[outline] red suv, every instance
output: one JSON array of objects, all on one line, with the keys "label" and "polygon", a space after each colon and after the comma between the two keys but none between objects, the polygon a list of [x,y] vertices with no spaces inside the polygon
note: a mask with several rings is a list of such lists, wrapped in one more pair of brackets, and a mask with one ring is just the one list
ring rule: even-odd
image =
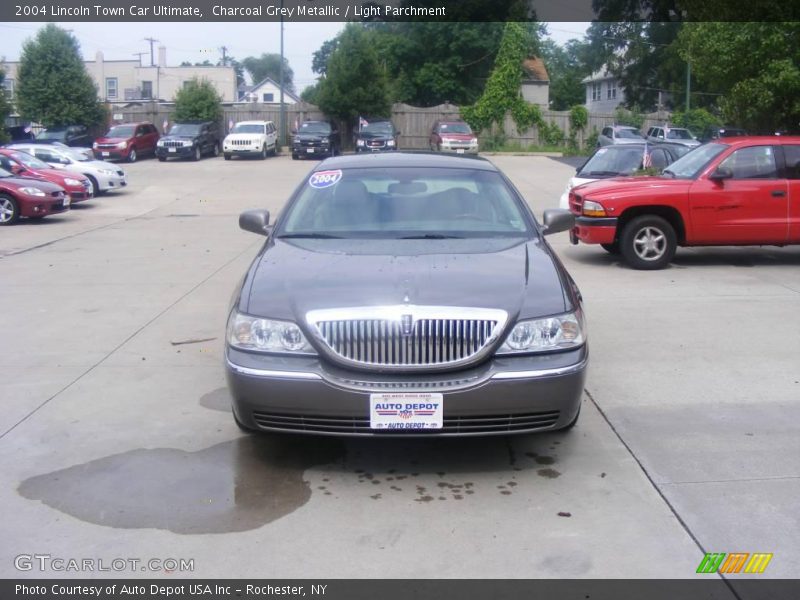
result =
[{"label": "red suv", "polygon": [[630,266],[639,269],[656,269],[665,267],[672,259],[678,246],[761,245],[782,245],[800,244],[800,137],[730,137],[698,147],[674,162],[658,177],[608,179],[575,187],[570,192],[570,210],[578,217],[571,236],[573,243],[601,244],[608,252],[619,252]]},{"label": "red suv", "polygon": [[95,157],[99,160],[105,160],[114,159],[135,162],[139,156],[148,155],[155,155],[156,145],[161,135],[152,123],[131,123],[114,125],[104,136],[97,139],[92,146]]},{"label": "red suv", "polygon": [[48,181],[57,185],[64,189],[70,197],[73,203],[93,198],[93,187],[90,181],[85,175],[71,171],[55,169],[46,163],[25,152],[10,149],[0,148],[0,168],[10,172],[17,176]]}]

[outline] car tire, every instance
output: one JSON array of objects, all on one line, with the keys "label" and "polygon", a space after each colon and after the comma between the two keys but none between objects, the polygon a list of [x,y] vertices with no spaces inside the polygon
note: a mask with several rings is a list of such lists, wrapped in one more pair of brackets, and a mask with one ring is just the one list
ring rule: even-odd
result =
[{"label": "car tire", "polygon": [[266,144],[264,144],[259,155],[260,160],[264,160],[267,158],[268,154],[266,146]]},{"label": "car tire", "polygon": [[610,254],[615,255],[620,253],[620,247],[618,242],[607,244],[601,244],[601,247]]},{"label": "car tire", "polygon": [[231,160],[231,154],[229,153],[225,153],[224,156],[224,160]]},{"label": "car tire", "polygon": [[195,145],[195,150],[192,159],[195,161],[200,161],[202,157],[202,153],[199,145],[197,145],[196,147]]},{"label": "car tire", "polygon": [[292,160],[299,160],[299,156],[295,153],[292,153]]},{"label": "car tire", "polygon": [[90,187],[89,191],[93,197],[97,197],[97,196],[101,195],[98,184],[96,178],[88,174],[85,174],[90,183]]},{"label": "car tire", "polygon": [[128,158],[128,162],[133,163],[135,163],[137,159],[137,154],[135,148],[132,148],[129,153]]},{"label": "car tire", "polygon": [[19,218],[19,208],[15,199],[9,195],[5,194],[0,194],[0,226],[10,225],[16,222]]},{"label": "car tire", "polygon": [[273,146],[269,153],[270,156],[277,156],[277,141]]},{"label": "car tire", "polygon": [[159,162],[166,162],[167,158],[162,156],[157,156]]},{"label": "car tire", "polygon": [[664,268],[669,264],[674,256],[677,246],[677,237],[674,229],[670,223],[663,218],[655,215],[643,215],[633,219],[625,225],[620,238],[620,250],[627,264],[637,270],[655,270]]},{"label": "car tire", "polygon": [[219,156],[221,152],[219,143],[215,143],[212,150],[212,153],[214,157],[218,157]]},{"label": "car tire", "polygon": [[440,143],[438,145],[437,143],[436,150],[438,152],[442,152],[442,147]]}]

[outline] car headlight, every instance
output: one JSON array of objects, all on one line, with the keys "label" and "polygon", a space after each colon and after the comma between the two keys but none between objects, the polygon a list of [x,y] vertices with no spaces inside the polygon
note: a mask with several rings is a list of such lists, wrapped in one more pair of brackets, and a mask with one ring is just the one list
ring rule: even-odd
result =
[{"label": "car headlight", "polygon": [[65,184],[71,186],[82,186],[82,185],[81,181],[71,178],[65,178],[64,181]]},{"label": "car headlight", "polygon": [[116,147],[120,149],[123,149],[127,147],[127,142],[124,141],[117,144]]},{"label": "car headlight", "polygon": [[386,145],[390,147],[394,147],[395,145],[395,141],[393,140],[388,140],[386,144]]},{"label": "car headlight", "polygon": [[164,147],[164,141],[162,140],[158,140],[157,143],[157,147]]},{"label": "car headlight", "polygon": [[293,322],[273,320],[254,317],[233,311],[228,321],[227,334],[227,340],[230,345],[239,349],[263,352],[317,354],[298,326]]},{"label": "car headlight", "polygon": [[366,144],[365,143],[364,140],[359,139],[358,141],[357,139],[357,146],[362,147]]},{"label": "car headlight", "polygon": [[92,146],[95,150],[96,149],[98,148],[98,144],[97,142],[93,142]]},{"label": "car headlight", "polygon": [[470,140],[470,144],[472,145],[476,145],[478,144],[478,140],[477,138],[473,138]]},{"label": "car headlight", "polygon": [[25,187],[18,190],[21,192],[28,195],[33,196],[42,197],[47,196],[45,192],[38,188],[32,187]]},{"label": "car headlight", "polygon": [[582,345],[586,339],[582,313],[578,311],[573,313],[539,319],[527,320],[518,322],[507,337],[502,346],[498,349],[497,354],[534,353],[576,348]]},{"label": "car headlight", "polygon": [[583,205],[582,211],[583,215],[591,217],[606,217],[606,212],[604,208],[600,203],[594,201],[588,200],[584,200]]}]

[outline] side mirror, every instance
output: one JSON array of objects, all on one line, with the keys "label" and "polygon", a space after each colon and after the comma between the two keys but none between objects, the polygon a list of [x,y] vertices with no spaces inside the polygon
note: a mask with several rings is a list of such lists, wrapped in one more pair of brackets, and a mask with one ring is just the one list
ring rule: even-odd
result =
[{"label": "side mirror", "polygon": [[718,183],[722,182],[724,180],[733,178],[733,173],[731,169],[726,167],[719,167],[709,175],[709,179]]},{"label": "side mirror", "polygon": [[268,210],[256,209],[242,212],[239,217],[239,227],[244,230],[261,235],[267,236],[271,232],[272,228],[269,224],[270,214]]},{"label": "side mirror", "polygon": [[548,235],[569,230],[575,226],[575,216],[569,210],[563,209],[549,209],[544,211],[543,216],[543,234]]}]

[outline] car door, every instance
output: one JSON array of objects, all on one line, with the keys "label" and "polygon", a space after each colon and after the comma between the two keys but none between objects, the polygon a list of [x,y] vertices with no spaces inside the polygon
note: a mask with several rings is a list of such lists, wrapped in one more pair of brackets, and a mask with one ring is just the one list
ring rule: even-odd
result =
[{"label": "car door", "polygon": [[787,178],[789,211],[789,226],[788,241],[791,243],[800,243],[800,144],[786,144],[782,146],[784,154],[785,172]]},{"label": "car door", "polygon": [[[691,185],[689,200],[693,234],[690,243],[726,244],[781,244],[786,242],[788,234],[789,201],[787,181],[779,171],[779,164],[775,146],[766,144],[740,147],[722,157]],[[728,169],[732,177],[720,180],[712,179],[716,169]]]}]

